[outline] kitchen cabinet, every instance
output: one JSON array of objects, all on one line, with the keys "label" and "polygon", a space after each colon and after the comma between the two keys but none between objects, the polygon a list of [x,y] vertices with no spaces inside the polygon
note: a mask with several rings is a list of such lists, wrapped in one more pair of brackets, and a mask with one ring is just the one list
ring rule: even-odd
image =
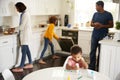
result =
[{"label": "kitchen cabinet", "polygon": [[35,11],[34,9],[31,10],[34,10],[30,12],[34,15],[56,15],[60,14],[60,8],[61,0],[50,0],[52,1],[46,0],[36,0],[34,1],[32,0],[33,4],[34,2],[33,9],[35,7]]},{"label": "kitchen cabinet", "polygon": [[[4,36],[0,37],[0,71],[1,73],[4,69],[8,69],[9,67],[9,69],[13,67],[15,65],[16,57],[16,44],[15,46],[16,42],[15,38],[16,39],[15,37],[17,36],[9,36],[5,37],[7,36]],[[14,41],[15,41],[15,42],[14,43]]]},{"label": "kitchen cabinet", "polygon": [[120,43],[118,42],[117,42],[110,40],[103,40],[101,41],[100,42],[101,46],[100,59],[100,63],[99,72],[103,74],[108,76],[108,78],[109,76],[111,80],[115,80],[118,75],[120,72],[120,64],[119,59],[120,53],[119,55],[120,51]]},{"label": "kitchen cabinet", "polygon": [[85,31],[79,30],[78,37],[78,45],[82,48],[83,54],[85,54],[89,55],[90,51],[91,42],[91,38],[92,32],[90,31]]},{"label": "kitchen cabinet", "polygon": [[57,15],[60,14],[60,10],[61,0],[49,0],[51,1],[47,0],[45,1],[46,11],[46,12],[49,16],[49,14],[53,15]]},{"label": "kitchen cabinet", "polygon": [[[31,15],[55,15],[60,14],[60,5],[61,3],[60,4],[61,0],[50,0],[52,1],[46,0],[29,0],[25,1],[27,0],[21,0],[23,1],[20,0],[20,2],[24,2],[27,6],[29,11],[30,11]],[[17,1],[18,0],[16,0],[16,1]],[[54,3],[54,4],[53,5],[53,3]]]},{"label": "kitchen cabinet", "polygon": [[[53,37],[53,42],[55,51],[60,51],[61,49],[60,44],[59,46],[58,41],[54,38]],[[60,29],[57,27],[55,27],[55,32],[58,37],[61,37],[62,32],[61,29]]]},{"label": "kitchen cabinet", "polygon": [[0,0],[1,5],[0,6],[0,16],[12,16],[16,14],[15,4],[14,0]]},{"label": "kitchen cabinet", "polygon": [[30,47],[32,59],[33,61],[39,59],[41,46],[41,33],[40,32],[37,32],[33,33],[32,37],[33,36],[31,40],[31,44]]},{"label": "kitchen cabinet", "polygon": [[61,0],[50,0],[52,1],[46,0],[0,0],[1,5],[0,6],[0,16],[10,16],[17,15],[17,12],[15,8],[15,4],[18,2],[22,2],[27,6],[27,10],[31,12],[29,13],[32,15],[56,15],[60,14],[61,8],[60,10],[61,6],[60,8],[61,4]]},{"label": "kitchen cabinet", "polygon": [[45,0],[31,0],[31,6],[30,4],[31,12],[29,12],[33,15],[44,15],[45,13],[45,9],[46,11],[45,6]]}]

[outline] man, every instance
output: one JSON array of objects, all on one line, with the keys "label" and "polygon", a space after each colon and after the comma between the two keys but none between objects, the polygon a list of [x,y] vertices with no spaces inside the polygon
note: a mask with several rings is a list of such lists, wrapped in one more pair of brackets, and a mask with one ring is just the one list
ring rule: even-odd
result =
[{"label": "man", "polygon": [[91,26],[94,27],[94,28],[91,39],[91,47],[90,58],[90,62],[89,69],[95,70],[96,60],[96,52],[98,46],[98,56],[97,65],[97,69],[98,71],[99,62],[100,48],[100,46],[99,41],[103,39],[108,33],[108,28],[112,28],[113,26],[113,18],[111,13],[107,11],[104,10],[104,2],[103,1],[99,1],[97,2],[96,3],[96,8],[97,12],[95,13],[94,14],[91,22]]}]

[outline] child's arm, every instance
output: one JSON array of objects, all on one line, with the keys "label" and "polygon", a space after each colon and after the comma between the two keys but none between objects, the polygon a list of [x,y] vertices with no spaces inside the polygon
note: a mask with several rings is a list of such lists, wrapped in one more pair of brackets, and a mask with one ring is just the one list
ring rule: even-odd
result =
[{"label": "child's arm", "polygon": [[81,64],[82,63],[84,69],[88,69],[88,65],[85,61],[83,57],[81,60]]},{"label": "child's arm", "polygon": [[57,40],[59,40],[59,38],[53,31],[53,37]]}]

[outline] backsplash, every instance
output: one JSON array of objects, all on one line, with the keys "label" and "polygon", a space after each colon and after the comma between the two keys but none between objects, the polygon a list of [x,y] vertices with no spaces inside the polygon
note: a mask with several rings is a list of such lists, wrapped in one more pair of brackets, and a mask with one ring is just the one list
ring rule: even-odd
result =
[{"label": "backsplash", "polygon": [[[12,27],[17,27],[19,24],[19,16],[7,16],[3,17],[0,17],[0,25],[8,25]],[[46,24],[48,20],[49,16],[45,15],[47,16],[31,16],[31,23],[32,27],[37,26],[40,24]]]}]

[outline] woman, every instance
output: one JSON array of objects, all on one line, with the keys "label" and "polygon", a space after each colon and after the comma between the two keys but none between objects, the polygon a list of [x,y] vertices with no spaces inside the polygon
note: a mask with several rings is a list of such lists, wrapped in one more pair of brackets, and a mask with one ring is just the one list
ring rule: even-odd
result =
[{"label": "woman", "polygon": [[50,45],[52,54],[53,55],[53,59],[58,58],[60,58],[58,56],[54,55],[54,46],[52,42],[53,37],[57,39],[58,41],[59,39],[59,38],[54,32],[55,22],[56,24],[57,18],[54,16],[53,16],[49,18],[49,23],[50,23],[45,33],[44,38],[44,47],[41,54],[40,58],[39,63],[44,64],[46,64],[46,62],[44,62],[42,58],[43,58],[45,52],[48,46],[48,43]]},{"label": "woman", "polygon": [[[29,48],[29,42],[31,34],[31,26],[30,22],[31,24],[30,16],[26,9],[26,7],[22,2],[18,2],[18,4],[17,2],[15,6],[18,12],[21,13],[19,26],[19,30],[20,44],[21,49],[22,53],[22,55],[21,62],[19,67],[12,70],[14,72],[23,72],[23,67],[24,69],[33,68],[32,62],[31,55]],[[24,66],[26,58],[26,54],[27,55],[29,62],[29,64],[25,66]]]}]

